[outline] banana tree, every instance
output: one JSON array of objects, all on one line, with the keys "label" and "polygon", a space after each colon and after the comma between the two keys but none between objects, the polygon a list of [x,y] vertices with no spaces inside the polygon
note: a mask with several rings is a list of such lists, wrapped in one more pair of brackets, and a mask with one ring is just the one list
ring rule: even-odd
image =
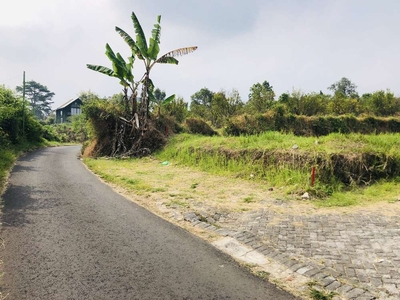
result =
[{"label": "banana tree", "polygon": [[131,55],[128,59],[128,64],[118,52],[116,55],[107,42],[106,47],[106,55],[112,63],[112,69],[103,66],[87,64],[87,68],[118,79],[121,81],[119,83],[123,86],[123,90],[125,103],[125,111],[128,115],[129,111],[129,97],[128,92],[130,89],[133,95],[136,89],[134,80],[133,71],[132,73],[135,56]]},{"label": "banana tree", "polygon": [[133,11],[130,19],[132,19],[136,37],[136,41],[130,37],[130,35],[117,26],[115,29],[121,36],[132,50],[132,55],[136,55],[138,59],[143,61],[145,68],[145,73],[140,81],[142,85],[141,100],[141,115],[145,124],[148,119],[150,99],[154,98],[151,91],[154,86],[150,78],[150,72],[155,64],[173,64],[177,65],[179,62],[175,57],[181,56],[192,52],[196,50],[198,46],[180,48],[170,51],[159,57],[160,48],[161,24],[160,26],[161,18],[160,14],[157,18],[157,22],[154,26],[148,43],[146,42],[146,38],[141,25],[137,17]]},{"label": "banana tree", "polygon": [[[148,44],[139,20],[133,12],[131,16],[133,23],[135,34],[135,40],[127,33],[119,27],[115,27],[115,29],[129,46],[132,51],[127,63],[118,52],[116,55],[108,44],[106,46],[106,54],[112,63],[112,69],[102,66],[88,64],[87,67],[90,69],[118,79],[123,88],[125,103],[125,116],[120,116],[118,119],[124,123],[115,125],[115,131],[114,144],[112,153],[115,155],[121,150],[118,149],[124,149],[123,155],[135,155],[135,153],[143,153],[142,144],[142,140],[145,136],[149,128],[147,124],[149,120],[149,103],[155,98],[153,94],[154,85],[150,77],[150,72],[155,64],[178,64],[176,57],[190,53],[196,50],[197,46],[174,49],[159,57],[161,28],[160,24],[161,16],[157,16],[157,21],[153,28]],[[133,74],[133,66],[136,58],[144,62],[145,72],[141,79],[135,82]],[[140,106],[137,100],[139,86],[141,87],[140,98]],[[166,103],[173,100],[174,95],[164,100]],[[132,103],[132,111],[130,112],[130,103]],[[131,127],[131,131],[126,129]]]}]

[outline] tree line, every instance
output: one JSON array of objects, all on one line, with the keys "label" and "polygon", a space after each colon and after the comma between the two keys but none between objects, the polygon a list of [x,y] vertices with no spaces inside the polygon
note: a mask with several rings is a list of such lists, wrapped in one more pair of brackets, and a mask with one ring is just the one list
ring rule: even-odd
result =
[{"label": "tree line", "polygon": [[265,113],[269,111],[278,111],[282,114],[289,114],[305,116],[324,116],[329,115],[333,116],[349,114],[355,116],[374,116],[383,117],[400,115],[400,98],[395,96],[391,91],[378,91],[371,93],[367,93],[360,96],[357,92],[357,86],[347,78],[344,77],[328,87],[332,94],[325,94],[321,92],[305,93],[300,90],[294,90],[290,93],[284,93],[277,97],[272,87],[268,81],[254,84],[250,87],[247,103],[242,100],[237,90],[234,89],[229,92],[223,91],[215,92],[205,87],[194,93],[191,97],[190,105],[186,104],[183,100],[178,98],[176,102],[165,106],[163,110],[166,114],[176,117],[178,121],[182,121],[182,116],[189,116],[201,118],[210,123],[217,128],[222,127],[231,117],[244,114],[252,115]]}]

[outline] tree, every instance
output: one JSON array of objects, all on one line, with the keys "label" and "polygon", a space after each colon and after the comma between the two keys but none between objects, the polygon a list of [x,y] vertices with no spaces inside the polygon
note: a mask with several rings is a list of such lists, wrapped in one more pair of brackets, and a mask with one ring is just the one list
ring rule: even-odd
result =
[{"label": "tree", "polygon": [[[31,109],[33,113],[38,119],[43,120],[50,114],[51,110],[50,105],[55,103],[51,101],[53,96],[56,95],[52,92],[50,92],[48,88],[37,82],[33,81],[28,81],[25,85],[25,93],[26,97],[30,103]],[[16,88],[17,92],[22,93],[23,91],[23,86],[17,86]]]},{"label": "tree", "polygon": [[25,105],[21,99],[12,91],[0,85],[0,148],[9,144],[18,144],[25,141],[32,142],[41,142],[43,135],[43,128],[37,119],[33,115],[31,112],[22,113],[25,109]]},{"label": "tree", "polygon": [[330,90],[334,92],[334,94],[340,93],[347,97],[353,96],[357,94],[356,90],[357,88],[357,86],[348,79],[345,77],[342,78],[342,79],[334,83],[330,86],[329,85],[328,90]]},{"label": "tree", "polygon": [[389,91],[384,92],[386,91],[381,90],[374,93],[370,96],[369,106],[371,107],[371,110],[375,115],[380,116],[393,116],[399,113],[400,111],[400,98],[396,98],[393,93]]},{"label": "tree", "polygon": [[215,93],[211,91],[207,88],[205,87],[200,90],[191,96],[190,111],[191,111],[193,115],[203,118],[205,120],[210,120],[210,113],[211,105],[214,94]]},{"label": "tree", "polygon": [[[116,124],[115,135],[114,140],[115,144],[111,155],[123,155],[128,156],[135,155],[144,151],[150,152],[151,150],[147,148],[142,148],[143,137],[148,133],[149,111],[149,107],[150,101],[156,101],[153,93],[154,85],[150,77],[150,73],[153,67],[157,64],[178,64],[176,57],[190,53],[196,50],[197,46],[181,48],[170,51],[159,57],[160,47],[161,25],[160,27],[161,16],[158,16],[148,44],[140,22],[133,11],[131,17],[136,36],[135,40],[127,33],[119,27],[114,28],[132,50],[127,63],[119,53],[115,54],[109,45],[106,43],[106,54],[112,63],[112,69],[101,66],[88,64],[87,67],[90,69],[118,79],[123,88],[125,111],[125,115],[119,117],[121,124]],[[135,81],[132,70],[136,58],[144,62],[145,72],[139,81]],[[137,101],[140,94],[140,102]],[[127,126],[132,129],[126,130]]]},{"label": "tree", "polygon": [[173,117],[177,120],[175,121],[182,123],[187,116],[188,114],[188,103],[186,103],[182,97],[177,97],[170,102],[169,102],[161,106],[161,110],[163,113]]},{"label": "tree", "polygon": [[313,116],[323,114],[325,113],[329,97],[319,93],[306,94],[300,90],[293,90],[291,94],[283,93],[279,98],[278,103],[284,106],[285,111],[291,114],[300,115]]},{"label": "tree", "polygon": [[250,89],[249,100],[247,104],[247,110],[251,113],[262,113],[266,111],[271,108],[274,104],[274,99],[275,95],[273,91],[273,87],[266,80],[262,83],[257,83],[253,85]]},{"label": "tree", "polygon": [[158,118],[161,114],[161,107],[164,106],[170,102],[175,99],[175,95],[172,95],[167,98],[166,99],[166,95],[165,91],[162,91],[158,88],[156,88],[153,93],[154,97],[152,100],[152,102],[157,110],[157,116]]}]

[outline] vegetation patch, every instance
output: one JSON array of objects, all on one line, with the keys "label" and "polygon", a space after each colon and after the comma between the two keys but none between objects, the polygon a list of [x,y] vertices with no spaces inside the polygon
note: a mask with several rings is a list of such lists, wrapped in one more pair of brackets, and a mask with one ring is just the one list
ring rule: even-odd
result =
[{"label": "vegetation patch", "polygon": [[[158,158],[162,160],[168,159],[180,164],[191,166],[208,172],[264,182],[273,187],[285,187],[288,193],[298,195],[307,192],[317,199],[331,199],[328,205],[352,205],[360,202],[362,197],[372,197],[384,188],[389,196],[395,198],[400,172],[400,134],[367,135],[355,134],[334,134],[317,139],[273,132],[268,132],[256,136],[224,137],[203,137],[184,134],[175,136],[164,149],[157,154]],[[315,183],[311,182],[312,167],[316,168]],[[251,201],[250,197],[244,199],[245,203]]]},{"label": "vegetation patch", "polygon": [[3,188],[9,171],[16,158],[16,156],[14,152],[8,149],[1,149],[0,147],[0,195]]},{"label": "vegetation patch", "polygon": [[350,133],[373,134],[388,133],[400,133],[400,117],[377,117],[373,116],[361,117],[356,117],[352,115],[328,116],[309,116],[290,114],[284,114],[278,111],[271,111],[265,114],[251,115],[246,114],[234,117],[228,120],[223,130],[225,134],[234,136],[259,134],[268,131],[275,131],[288,133],[292,133],[298,136],[324,136],[333,133],[341,133],[345,134]]},{"label": "vegetation patch", "polygon": [[188,132],[194,134],[198,134],[207,136],[211,136],[218,135],[217,132],[212,129],[211,126],[201,119],[193,118],[187,118],[185,122],[186,127]]}]

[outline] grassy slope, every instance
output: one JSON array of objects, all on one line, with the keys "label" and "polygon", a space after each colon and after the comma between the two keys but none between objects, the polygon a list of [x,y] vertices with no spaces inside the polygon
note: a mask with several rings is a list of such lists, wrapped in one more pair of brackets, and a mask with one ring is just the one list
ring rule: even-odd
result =
[{"label": "grassy slope", "polygon": [[[231,149],[234,153],[241,150],[250,149],[279,151],[286,150],[292,151],[293,145],[298,145],[297,151],[309,153],[343,153],[351,156],[363,152],[380,152],[398,158],[400,154],[400,134],[378,135],[368,135],[352,134],[348,135],[334,134],[316,139],[286,135],[275,132],[268,132],[259,136],[237,137],[208,137],[185,134],[176,135],[163,150],[156,154],[158,161],[154,161],[152,166],[149,161],[132,159],[126,160],[85,159],[86,164],[104,179],[142,195],[158,196],[162,199],[170,198],[182,204],[187,204],[187,200],[193,196],[195,190],[198,197],[202,186],[208,186],[203,191],[202,197],[196,200],[207,199],[226,201],[230,199],[243,206],[243,203],[256,202],[264,196],[269,194],[273,197],[281,197],[281,195],[273,195],[268,191],[272,186],[274,193],[286,194],[285,198],[293,199],[305,191],[310,189],[310,174],[301,170],[290,170],[286,168],[271,168],[266,173],[262,166],[243,160],[234,160],[226,161],[209,149]],[[323,189],[331,191],[329,196],[319,200],[314,198],[313,202],[318,206],[329,207],[360,205],[382,201],[393,202],[400,198],[400,178],[396,178],[389,181],[382,180],[370,186],[360,187],[353,186],[344,191],[340,189],[340,184],[332,187],[316,183],[315,189]],[[161,161],[170,161],[174,167],[164,169],[159,167]],[[193,149],[199,149],[200,157],[192,155]],[[198,177],[205,172],[210,175],[206,177]],[[254,175],[262,171],[264,176]],[[246,182],[252,186],[247,189]],[[192,172],[186,172],[187,166]],[[236,190],[228,194],[227,190]],[[219,182],[220,177],[225,179]],[[240,185],[240,190],[235,188]]]},{"label": "grassy slope", "polygon": [[[300,193],[310,189],[310,174],[301,170],[291,170],[287,168],[271,168],[267,172],[258,165],[241,161],[235,162],[221,163],[221,158],[217,156],[211,157],[205,154],[200,158],[194,158],[191,154],[192,149],[204,149],[205,153],[210,149],[230,149],[236,151],[248,149],[255,149],[269,151],[291,150],[294,145],[298,146],[297,152],[318,153],[330,154],[335,153],[350,155],[357,155],[363,152],[382,153],[400,159],[400,134],[365,135],[357,134],[333,134],[319,138],[311,137],[301,137],[273,132],[268,132],[257,136],[227,137],[203,137],[184,134],[175,136],[164,150],[158,153],[157,157],[161,160],[169,160],[215,174],[248,178],[254,174],[261,173],[260,180],[268,183],[273,186],[284,187],[287,193]],[[354,187],[350,190],[343,192],[341,183],[324,186],[317,182],[314,189],[329,193],[329,197],[315,202],[321,206],[345,206],[378,201],[396,201],[400,196],[400,177],[390,181],[382,180],[370,186],[362,187]]]}]

